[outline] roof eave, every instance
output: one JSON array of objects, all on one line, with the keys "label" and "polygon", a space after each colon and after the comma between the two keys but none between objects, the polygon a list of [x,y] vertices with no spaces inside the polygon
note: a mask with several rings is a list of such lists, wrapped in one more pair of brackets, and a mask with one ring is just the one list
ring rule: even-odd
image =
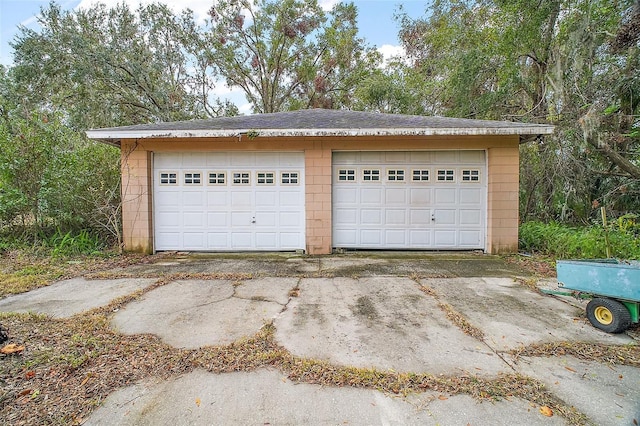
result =
[{"label": "roof eave", "polygon": [[113,142],[125,139],[183,138],[212,138],[233,137],[240,138],[244,136],[249,138],[262,137],[294,137],[337,136],[342,137],[349,136],[353,137],[362,136],[472,136],[495,135],[537,135],[552,134],[553,126],[539,126],[524,126],[516,128],[504,127],[482,128],[380,128],[354,129],[237,129],[221,130],[217,129],[195,130],[132,130],[102,129],[90,130],[86,132],[88,138],[118,146],[120,144]]}]

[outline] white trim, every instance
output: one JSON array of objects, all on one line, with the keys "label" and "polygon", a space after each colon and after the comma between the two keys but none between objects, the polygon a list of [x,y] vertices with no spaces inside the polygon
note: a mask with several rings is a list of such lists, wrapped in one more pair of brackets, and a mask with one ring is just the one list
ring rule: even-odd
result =
[{"label": "white trim", "polygon": [[250,138],[246,135],[256,133],[258,137],[273,137],[326,136],[445,136],[450,135],[454,136],[473,135],[540,135],[553,133],[554,126],[539,125],[535,126],[492,127],[477,127],[469,128],[465,127],[443,128],[376,128],[342,129],[232,129],[164,130],[131,130],[105,129],[95,129],[86,131],[86,135],[90,139],[112,140],[127,139],[163,138],[179,138],[232,137],[248,141],[255,137]]}]

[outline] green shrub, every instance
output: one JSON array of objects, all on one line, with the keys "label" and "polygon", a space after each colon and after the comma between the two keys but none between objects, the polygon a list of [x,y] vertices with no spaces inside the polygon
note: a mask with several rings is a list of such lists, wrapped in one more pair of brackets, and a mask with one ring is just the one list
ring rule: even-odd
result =
[{"label": "green shrub", "polygon": [[572,227],[556,223],[528,222],[521,224],[519,232],[519,242],[521,250],[549,255],[562,259],[573,258],[594,259],[607,257],[607,247],[606,238],[608,237],[612,257],[624,259],[640,259],[640,230],[635,222],[635,216],[612,222],[607,229],[596,225],[580,227]]}]

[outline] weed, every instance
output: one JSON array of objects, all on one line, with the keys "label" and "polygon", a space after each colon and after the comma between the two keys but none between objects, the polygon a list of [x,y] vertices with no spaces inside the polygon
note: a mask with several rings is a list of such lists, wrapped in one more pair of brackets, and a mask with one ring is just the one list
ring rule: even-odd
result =
[{"label": "weed", "polygon": [[296,286],[289,291],[288,296],[292,298],[297,297],[299,297],[300,292],[300,288],[297,286]]},{"label": "weed", "polygon": [[59,230],[45,242],[52,248],[51,254],[56,257],[83,254],[91,254],[98,253],[105,248],[101,239],[97,236],[91,234],[85,229],[74,235],[70,232],[64,234]]},{"label": "weed", "polygon": [[521,224],[519,230],[520,246],[522,250],[541,253],[559,258],[606,258],[606,251],[605,234],[607,234],[610,242],[612,256],[627,259],[640,259],[640,238],[636,235],[636,226],[630,227],[625,220],[619,223],[615,222],[606,229],[596,225],[578,228],[555,223],[528,222]]},{"label": "weed", "polygon": [[438,304],[440,308],[446,315],[448,319],[452,322],[461,330],[466,334],[477,339],[481,341],[484,339],[484,333],[478,328],[472,325],[466,317],[455,310],[452,306],[448,304],[443,302],[439,302]]}]

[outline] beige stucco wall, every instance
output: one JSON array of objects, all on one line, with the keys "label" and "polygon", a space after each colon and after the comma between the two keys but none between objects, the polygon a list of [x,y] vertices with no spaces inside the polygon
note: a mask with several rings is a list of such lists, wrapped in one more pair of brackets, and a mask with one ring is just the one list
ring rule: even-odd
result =
[{"label": "beige stucco wall", "polygon": [[122,140],[123,214],[123,235],[126,249],[132,251],[153,252],[153,236],[151,184],[151,152],[188,151],[202,152],[213,151],[304,151],[305,157],[306,250],[310,254],[330,254],[332,247],[331,164],[332,152],[348,150],[425,150],[486,149],[488,165],[487,224],[487,253],[503,253],[516,251],[518,240],[518,136],[478,136],[452,137],[340,137],[278,138],[169,139]]}]

